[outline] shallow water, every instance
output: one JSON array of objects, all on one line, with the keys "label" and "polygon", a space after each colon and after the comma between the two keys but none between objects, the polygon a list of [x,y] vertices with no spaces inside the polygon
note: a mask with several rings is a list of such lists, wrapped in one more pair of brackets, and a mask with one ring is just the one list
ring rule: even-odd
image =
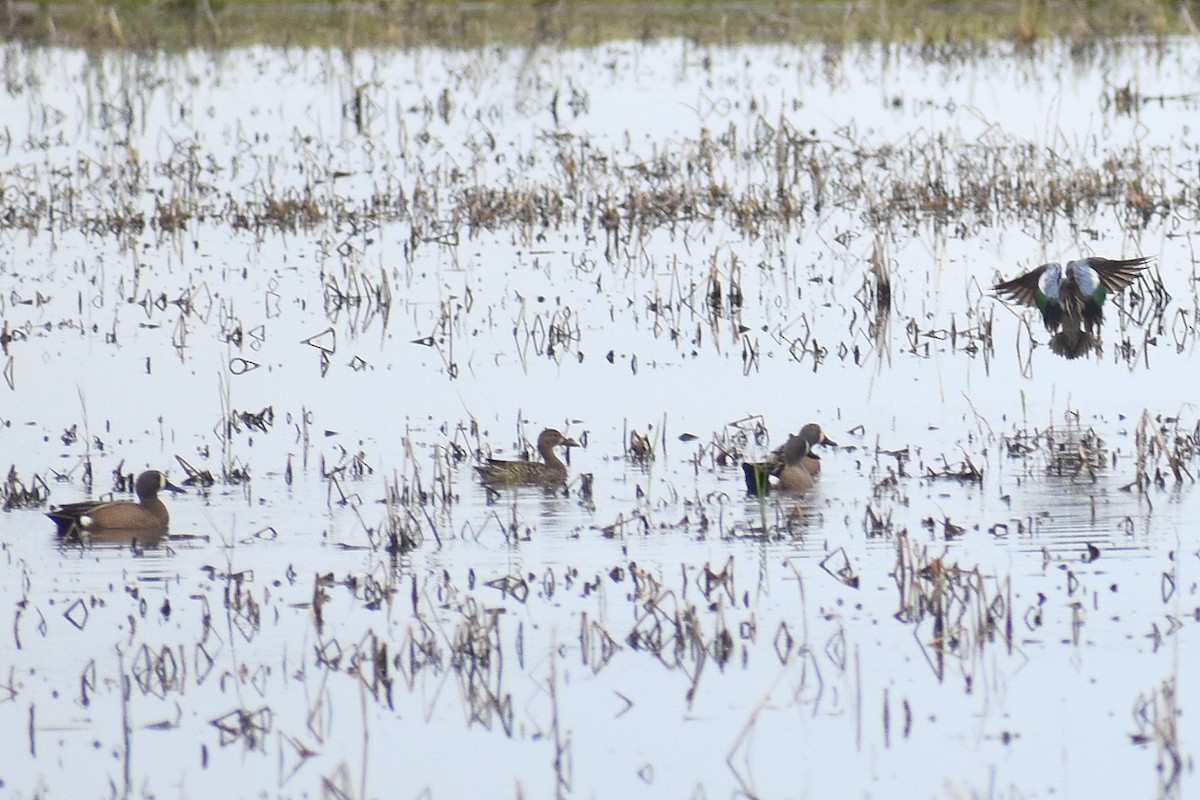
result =
[{"label": "shallow water", "polygon": [[[4,393],[0,439],[20,481],[46,480],[52,504],[85,498],[84,464],[105,493],[113,470],[208,468],[219,484],[171,499],[171,538],[161,543],[59,543],[37,507],[0,514],[4,601],[13,614],[0,691],[13,760],[0,765],[0,781],[11,796],[209,795],[237,781],[238,796],[758,796],[1186,796],[1191,764],[1187,663],[1196,646],[1196,440],[1194,160],[1188,130],[1199,49],[1189,40],[1111,42],[1081,54],[1055,44],[1019,55],[1004,43],[941,57],[907,46],[707,47],[670,40],[575,49],[239,50],[172,55],[5,46],[2,67],[11,110],[0,152]],[[990,295],[995,280],[1081,253],[1159,256],[1152,277],[1110,302],[1100,355],[1069,362],[1051,354],[1039,319]],[[571,456],[572,475],[593,474],[593,496],[523,488],[488,497],[469,467],[476,455],[513,456],[546,425],[586,440]],[[738,458],[718,464],[717,444],[757,459],[807,421],[819,421],[841,446],[825,452],[819,486],[804,498],[746,498]],[[656,457],[644,464],[625,457],[629,430],[650,434]],[[891,282],[891,302],[878,303],[872,253]],[[389,522],[417,546],[388,552]]]}]

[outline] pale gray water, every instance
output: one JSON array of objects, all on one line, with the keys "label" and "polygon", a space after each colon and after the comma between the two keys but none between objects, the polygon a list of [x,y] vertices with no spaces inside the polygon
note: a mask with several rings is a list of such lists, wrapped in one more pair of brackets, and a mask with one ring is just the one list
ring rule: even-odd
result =
[{"label": "pale gray water", "polygon": [[[12,616],[0,671],[0,717],[9,743],[0,778],[9,796],[321,796],[329,784],[350,796],[811,797],[1078,797],[1187,795],[1190,766],[1167,788],[1169,744],[1189,763],[1196,731],[1186,667],[1196,649],[1196,500],[1190,477],[1178,486],[1161,456],[1166,485],[1135,491],[1138,429],[1196,438],[1193,78],[1200,53],[1193,41],[1117,42],[1080,61],[1059,46],[1015,56],[1004,43],[966,59],[926,60],[902,47],[705,47],[668,40],[569,50],[115,53],[4,47],[7,100],[0,182],[12,219],[1,228],[0,311],[9,332],[0,442],[20,479],[45,478],[54,504],[83,498],[81,460],[89,454],[102,493],[116,468],[242,467],[251,483],[171,498],[172,540],[136,555],[126,547],[60,547],[38,509],[0,515],[2,599]],[[1151,317],[1143,286],[1108,308],[1103,355],[1068,363],[1050,352],[1037,314],[1018,315],[988,294],[994,280],[1082,250],[1102,255],[1156,254],[1169,304]],[[1002,179],[1025,170],[1031,199],[1086,169],[1178,201],[1144,225],[1122,205],[1036,215],[956,209],[944,225],[900,212],[897,186],[966,185],[965,164]],[[827,452],[818,489],[798,502],[745,499],[739,466],[717,467],[710,441],[749,415],[761,415],[771,440],[747,445],[755,458],[807,421],[820,421],[843,448]],[[518,489],[489,505],[468,464],[448,461],[449,443],[513,454],[520,420],[528,441],[545,425],[587,438],[571,468],[595,476],[593,501]],[[956,628],[939,665],[932,620],[898,620],[897,552],[914,548],[978,576],[944,610]],[[806,209],[801,218],[745,226],[721,203],[631,229],[626,200],[719,190],[771,209],[780,180]],[[461,197],[473,187],[566,196],[561,219],[468,229]],[[1025,458],[1008,456],[1004,437],[1048,429],[1102,439],[1103,465],[1077,476],[1041,439]],[[380,544],[386,482],[417,483],[455,498],[398,507],[420,546],[393,559]],[[892,313],[877,322],[863,283],[877,242],[892,272]],[[326,216],[295,228],[253,224],[267,200],[311,201]],[[622,458],[628,428],[652,432],[659,456],[645,468]],[[779,175],[779,147],[795,145],[828,182]],[[271,408],[273,424],[221,439],[223,418]],[[712,310],[705,302],[714,273],[724,294],[737,282],[745,302]],[[171,202],[193,215],[176,233],[148,224]],[[925,476],[968,461],[984,472],[981,484]],[[1125,114],[1113,99],[1127,82],[1153,101]],[[606,201],[625,217],[609,237],[593,209]],[[963,336],[990,320],[992,348]],[[365,87],[361,130],[351,114],[355,86]],[[842,558],[860,581],[856,589],[834,578]],[[239,738],[221,730],[239,709],[247,715]],[[146,228],[120,231],[114,220],[140,214]],[[912,447],[902,476],[888,453]]]}]

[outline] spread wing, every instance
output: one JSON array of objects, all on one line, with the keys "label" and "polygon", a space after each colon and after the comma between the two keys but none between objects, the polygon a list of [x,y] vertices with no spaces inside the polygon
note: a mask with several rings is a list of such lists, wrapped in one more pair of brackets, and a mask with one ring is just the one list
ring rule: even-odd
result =
[{"label": "spread wing", "polygon": [[1154,256],[1144,256],[1136,258],[1115,260],[1099,257],[1090,257],[1083,260],[1086,264],[1095,269],[1107,292],[1119,292],[1128,286],[1138,278],[1140,273],[1147,268],[1148,264],[1154,260]]},{"label": "spread wing", "polygon": [[1044,264],[1022,275],[995,285],[994,290],[1001,295],[1028,306],[1037,307],[1036,297],[1040,289],[1040,281],[1043,274],[1050,265]]}]

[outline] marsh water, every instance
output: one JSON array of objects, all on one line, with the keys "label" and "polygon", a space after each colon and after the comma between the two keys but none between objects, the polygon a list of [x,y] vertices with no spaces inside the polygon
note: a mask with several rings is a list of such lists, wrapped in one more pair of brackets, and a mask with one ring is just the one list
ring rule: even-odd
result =
[{"label": "marsh water", "polygon": [[[0,135],[0,301],[4,343],[0,422],[10,510],[0,516],[4,647],[0,651],[1,784],[6,797],[1121,797],[1188,796],[1197,739],[1198,574],[1196,268],[1200,46],[1193,38],[981,43],[961,48],[898,43],[714,45],[668,38],[567,47],[112,50],[8,44],[0,48],[5,113]],[[1089,255],[1158,257],[1138,283],[1108,301],[1100,351],[1073,361],[1052,353],[1037,311],[1003,304],[991,285],[1043,263]],[[50,505],[105,495],[124,476],[148,468],[215,480],[170,498],[170,536],[60,541],[43,513]],[[740,468],[814,420],[836,441],[810,494],[747,498]],[[484,490],[471,465],[527,452],[543,426],[575,436],[566,490]],[[630,452],[634,431],[651,449]]]}]

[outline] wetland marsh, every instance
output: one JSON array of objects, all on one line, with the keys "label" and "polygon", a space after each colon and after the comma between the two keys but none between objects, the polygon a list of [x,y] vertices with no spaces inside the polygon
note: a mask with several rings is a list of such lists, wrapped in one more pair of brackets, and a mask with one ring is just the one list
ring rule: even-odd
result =
[{"label": "wetland marsh", "polygon": [[[709,43],[685,36],[608,39],[573,46],[507,42],[330,48],[282,45],[125,49],[11,41],[0,46],[6,118],[0,133],[0,443],[10,465],[0,520],[0,599],[9,614],[0,664],[0,719],[8,744],[0,786],[12,798],[196,796],[281,797],[1188,797],[1198,728],[1188,666],[1200,650],[1196,265],[1200,41],[1189,35],[1129,35],[1088,40],[844,41]],[[1100,352],[1070,362],[1051,352],[1038,312],[998,300],[992,286],[1038,265],[1088,255],[1157,257],[1150,270],[1106,305]],[[170,497],[169,537],[58,540],[48,507],[99,495],[144,468],[163,469],[189,493]],[[747,498],[741,469],[814,420],[837,440],[811,493]],[[545,426],[573,437],[566,490],[482,487],[472,465],[527,452]]]}]

